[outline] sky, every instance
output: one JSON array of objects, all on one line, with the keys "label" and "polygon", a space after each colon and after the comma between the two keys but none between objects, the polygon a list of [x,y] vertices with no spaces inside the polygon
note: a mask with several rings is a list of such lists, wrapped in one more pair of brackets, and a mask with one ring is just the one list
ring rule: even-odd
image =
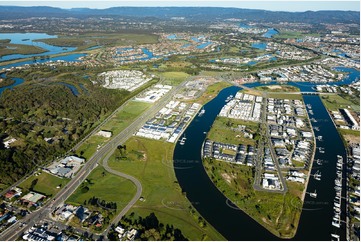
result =
[{"label": "sky", "polygon": [[2,1],[0,0],[0,5],[25,6],[48,6],[64,8],[96,8],[101,9],[119,6],[199,6],[222,7],[231,7],[253,9],[259,9],[275,11],[282,11],[299,12],[311,10],[311,11],[326,10],[347,10],[360,11],[360,2],[356,0],[346,1],[325,0],[315,1],[277,0],[279,1],[267,0],[260,1],[234,0],[187,0],[160,1],[148,0],[103,0],[99,1],[85,0],[77,0],[79,1],[67,0],[60,1],[46,0],[35,1],[31,0],[19,1],[12,0]]}]

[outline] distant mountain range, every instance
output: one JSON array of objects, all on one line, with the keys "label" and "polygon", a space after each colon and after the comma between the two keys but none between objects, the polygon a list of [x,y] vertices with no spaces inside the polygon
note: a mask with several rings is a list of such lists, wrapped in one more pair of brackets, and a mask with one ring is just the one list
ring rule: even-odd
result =
[{"label": "distant mountain range", "polygon": [[351,23],[360,24],[360,11],[317,11],[295,12],[272,11],[234,8],[206,7],[115,7],[104,9],[76,8],[70,9],[65,9],[41,6],[37,7],[1,6],[0,7],[0,19],[13,19],[33,17],[75,17],[79,18],[96,17],[135,17],[139,18],[150,17],[161,19],[168,19],[172,17],[183,17],[187,20],[198,21],[207,21],[211,22],[215,20],[221,20],[231,18],[235,18],[244,19],[248,21],[271,22],[283,22],[322,23]]}]

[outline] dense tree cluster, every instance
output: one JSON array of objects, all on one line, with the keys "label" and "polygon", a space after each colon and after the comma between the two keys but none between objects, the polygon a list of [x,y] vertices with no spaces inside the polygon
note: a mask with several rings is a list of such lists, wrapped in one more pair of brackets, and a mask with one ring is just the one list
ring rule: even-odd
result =
[{"label": "dense tree cluster", "polygon": [[[176,228],[172,225],[167,224],[165,225],[159,221],[155,214],[153,212],[143,219],[140,215],[138,218],[134,218],[134,212],[129,216],[123,218],[118,224],[129,231],[132,227],[138,231],[136,239],[139,240],[150,240],[157,241],[161,240],[168,241],[186,241],[188,240],[182,233],[180,229]],[[108,239],[113,239],[117,240],[116,234],[111,232]]]},{"label": "dense tree cluster", "polygon": [[[105,200],[101,200],[101,199],[94,196],[88,200],[88,205],[92,205],[93,206],[116,210],[117,208],[117,204],[114,202],[106,202]],[[85,203],[84,205],[86,205]]]},{"label": "dense tree cluster", "polygon": [[39,82],[29,81],[11,90],[5,90],[0,97],[0,142],[8,137],[15,138],[16,142],[12,143],[10,148],[5,148],[2,141],[0,144],[0,184],[9,185],[16,181],[38,165],[42,165],[62,155],[84,136],[94,128],[96,124],[102,120],[119,106],[129,96],[129,92],[125,91],[107,89],[84,82],[87,92],[78,86],[78,83],[68,82],[80,91],[78,95],[74,95],[70,88],[57,82]]}]

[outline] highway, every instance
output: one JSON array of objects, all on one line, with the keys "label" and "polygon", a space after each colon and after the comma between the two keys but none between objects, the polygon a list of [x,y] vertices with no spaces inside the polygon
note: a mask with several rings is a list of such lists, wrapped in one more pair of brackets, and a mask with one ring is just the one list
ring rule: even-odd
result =
[{"label": "highway", "polygon": [[[123,215],[129,210],[134,203],[138,200],[142,190],[140,182],[134,178],[128,175],[111,169],[107,164],[108,159],[119,144],[123,143],[133,135],[147,120],[151,118],[173,98],[175,93],[176,93],[184,87],[186,81],[185,81],[171,90],[166,94],[156,103],[148,109],[131,124],[98,150],[85,164],[81,169],[64,188],[55,195],[52,201],[48,202],[42,207],[28,215],[24,218],[16,222],[16,223],[0,234],[0,241],[7,241],[16,240],[23,232],[32,227],[35,223],[39,223],[43,219],[48,217],[49,213],[64,202],[77,188],[86,178],[95,167],[100,163],[105,156],[105,168],[108,168],[108,171],[114,174],[131,180],[137,187],[137,192],[133,198],[129,203],[114,220],[113,223],[120,220]],[[22,222],[26,222],[25,226],[21,227]]]}]

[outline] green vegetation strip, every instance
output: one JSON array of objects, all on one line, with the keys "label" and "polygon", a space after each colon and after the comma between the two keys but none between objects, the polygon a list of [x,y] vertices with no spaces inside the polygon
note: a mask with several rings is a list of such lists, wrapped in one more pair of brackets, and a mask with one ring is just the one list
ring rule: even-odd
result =
[{"label": "green vegetation strip", "polygon": [[28,45],[14,44],[1,44],[0,42],[0,56],[2,56],[14,54],[21,54],[25,55],[30,54],[38,54],[46,52],[46,50],[42,48],[35,46]]}]

